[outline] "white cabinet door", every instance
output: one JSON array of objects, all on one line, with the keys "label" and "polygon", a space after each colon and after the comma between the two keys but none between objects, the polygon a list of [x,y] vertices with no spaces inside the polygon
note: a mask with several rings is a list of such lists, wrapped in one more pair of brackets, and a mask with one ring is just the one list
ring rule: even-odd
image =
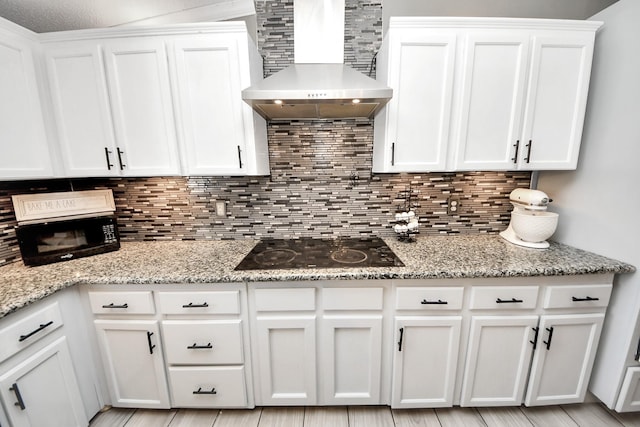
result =
[{"label": "white cabinet door", "polygon": [[515,169],[517,164],[516,152],[521,126],[521,118],[524,101],[529,45],[529,34],[514,31],[507,34],[503,32],[484,32],[467,34],[465,45],[465,57],[463,65],[462,92],[459,113],[456,147],[456,170]]},{"label": "white cabinet door", "polygon": [[194,38],[178,40],[173,43],[177,90],[176,109],[179,113],[181,139],[185,149],[186,175],[236,175],[246,173],[247,163],[245,141],[247,137],[242,113],[243,105],[240,82],[241,72],[239,64],[238,41],[233,35],[209,35],[205,38]]},{"label": "white cabinet door", "polygon": [[381,404],[380,395],[382,336],[382,315],[372,315],[370,316],[324,316],[322,322],[322,330],[320,350],[320,366],[319,370],[322,374],[323,404],[338,405],[365,404]]},{"label": "white cabinet door", "polygon": [[258,351],[258,368],[261,397],[263,405],[313,405],[317,403],[316,368],[316,316],[284,316],[282,317],[257,317],[255,335]]},{"label": "white cabinet door", "polygon": [[180,175],[180,169],[165,45],[161,39],[129,39],[120,41],[110,40],[104,42],[104,50],[110,99],[117,143],[116,162],[126,176]]},{"label": "white cabinet door", "polygon": [[168,408],[170,404],[158,324],[156,320],[95,320],[94,322],[112,403],[116,407],[156,408]]},{"label": "white cabinet door", "polygon": [[456,43],[456,32],[441,31],[433,33],[426,33],[422,31],[407,31],[394,35],[389,42],[388,60],[383,65],[387,70],[381,70],[381,76],[387,75],[385,83],[392,87],[394,95],[382,113],[378,114],[375,123],[376,150],[374,152],[374,172],[429,171],[445,170],[450,126]]},{"label": "white cabinet door", "polygon": [[573,315],[545,315],[541,317],[537,347],[533,360],[525,404],[529,406],[562,404],[583,402],[590,376],[604,319],[604,314],[577,314]]},{"label": "white cabinet door", "polygon": [[120,174],[120,168],[117,161],[117,149],[114,138],[104,67],[100,46],[92,42],[74,43],[67,43],[45,46],[47,69],[62,158],[67,176],[87,177],[92,176],[116,176]]},{"label": "white cabinet door", "polygon": [[88,425],[88,419],[85,413],[68,348],[66,338],[62,337],[22,362],[14,368],[0,376],[0,397],[4,402],[8,417],[13,427],[84,427]]},{"label": "white cabinet door", "polygon": [[521,169],[537,170],[552,169],[575,169],[577,165],[587,99],[593,51],[594,34],[583,33],[579,35],[565,36],[534,36],[523,132],[521,139],[521,152],[519,164]]},{"label": "white cabinet door", "polygon": [[629,367],[626,372],[618,399],[615,406],[615,410],[618,412],[635,412],[640,410],[640,368],[636,367]]},{"label": "white cabinet door", "polygon": [[53,167],[44,122],[30,42],[13,35],[8,30],[0,29],[0,179],[19,179],[53,177]]},{"label": "white cabinet door", "polygon": [[538,316],[473,316],[471,322],[470,335],[462,389],[461,406],[520,406],[523,400],[533,349],[534,330],[538,322]]},{"label": "white cabinet door", "polygon": [[448,407],[453,406],[453,398],[458,360],[461,325],[461,316],[422,316],[418,317],[397,317],[395,323],[395,332],[397,339],[393,361],[392,404],[393,408]]}]

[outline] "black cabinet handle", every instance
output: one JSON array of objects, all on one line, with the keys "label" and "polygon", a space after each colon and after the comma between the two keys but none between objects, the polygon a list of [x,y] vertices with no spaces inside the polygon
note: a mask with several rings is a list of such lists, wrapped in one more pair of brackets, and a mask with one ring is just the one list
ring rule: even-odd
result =
[{"label": "black cabinet handle", "polygon": [[108,169],[109,171],[114,166],[111,162],[110,160],[110,156],[109,156],[112,152],[106,146],[104,149],[105,151],[106,161]]},{"label": "black cabinet handle", "polygon": [[594,301],[598,301],[599,299],[600,298],[587,296],[584,298],[580,298],[573,296],[572,299],[573,302],[579,302]]},{"label": "black cabinet handle", "polygon": [[535,331],[535,335],[533,340],[531,341],[529,342],[533,344],[533,350],[536,350],[537,344],[538,339],[539,329],[538,327],[533,327],[532,330]]},{"label": "black cabinet handle", "polygon": [[147,337],[150,354],[153,354],[153,350],[156,346],[152,344],[151,337],[154,333],[152,332],[147,331]]},{"label": "black cabinet handle", "polygon": [[515,144],[513,146],[515,147],[515,151],[514,156],[511,160],[512,160],[514,164],[517,164],[518,154],[519,150],[520,140],[517,140]]},{"label": "black cabinet handle", "polygon": [[14,392],[15,396],[16,396],[17,402],[14,403],[14,405],[20,407],[21,410],[25,410],[25,405],[22,397],[18,387],[17,383],[13,383],[9,390]]},{"label": "black cabinet handle", "polygon": [[206,302],[202,303],[204,304],[195,304],[191,303],[184,305],[181,306],[184,308],[204,308],[209,307],[208,303]]},{"label": "black cabinet handle", "polygon": [[634,359],[636,361],[640,361],[640,340],[639,338],[636,353]]},{"label": "black cabinet handle", "polygon": [[527,147],[527,155],[525,159],[526,163],[530,163],[531,150],[532,146],[532,140],[529,140],[528,144],[526,145]]},{"label": "black cabinet handle", "polygon": [[547,350],[549,350],[551,345],[553,333],[554,328],[552,327],[548,328],[544,328],[549,332],[548,341],[543,341],[544,345],[545,343],[546,345]]},{"label": "black cabinet handle", "polygon": [[217,394],[217,391],[213,387],[210,391],[204,390],[206,391],[202,391],[202,389],[200,386],[199,389],[195,391],[193,391],[193,394],[206,394],[213,395]]},{"label": "black cabinet handle", "polygon": [[392,153],[391,158],[391,165],[394,166],[395,160],[395,142],[391,144],[391,149]]},{"label": "black cabinet handle", "polygon": [[523,300],[512,298],[509,300],[502,300],[501,298],[497,298],[496,303],[523,303]]},{"label": "black cabinet handle", "polygon": [[53,321],[49,321],[48,323],[44,324],[40,324],[38,328],[29,333],[25,335],[20,335],[18,341],[21,342],[27,339],[37,333],[43,330],[54,323]]},{"label": "black cabinet handle", "polygon": [[187,349],[212,349],[212,345],[213,344],[209,343],[205,345],[197,345],[195,342],[193,345],[189,346],[187,346]]},{"label": "black cabinet handle", "polygon": [[404,332],[404,328],[401,328],[399,329],[400,335],[398,343],[398,351],[402,351],[403,337]]},{"label": "black cabinet handle", "polygon": [[426,305],[445,305],[449,303],[447,301],[443,301],[439,299],[436,301],[428,301],[425,299],[424,298],[421,302],[421,304]]},{"label": "black cabinet handle", "polygon": [[238,144],[237,149],[238,153],[239,167],[241,170],[243,166],[241,154],[241,148]]},{"label": "black cabinet handle", "polygon": [[125,170],[123,169],[127,166],[123,163],[122,158],[122,154],[124,154],[124,153],[118,146],[117,150],[117,154],[120,167],[121,170]]},{"label": "black cabinet handle", "polygon": [[126,303],[121,305],[117,305],[113,303],[111,303],[107,305],[102,305],[102,308],[115,309],[124,309],[128,308],[128,304]]}]

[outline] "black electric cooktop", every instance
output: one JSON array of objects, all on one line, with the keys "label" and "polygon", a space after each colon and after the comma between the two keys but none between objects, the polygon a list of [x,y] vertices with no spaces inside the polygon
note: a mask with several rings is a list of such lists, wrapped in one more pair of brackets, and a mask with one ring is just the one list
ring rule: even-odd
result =
[{"label": "black electric cooktop", "polygon": [[311,268],[382,267],[405,266],[382,239],[376,237],[364,238],[316,239],[312,238],[288,239],[262,239],[245,258],[236,266],[235,270],[284,269]]}]

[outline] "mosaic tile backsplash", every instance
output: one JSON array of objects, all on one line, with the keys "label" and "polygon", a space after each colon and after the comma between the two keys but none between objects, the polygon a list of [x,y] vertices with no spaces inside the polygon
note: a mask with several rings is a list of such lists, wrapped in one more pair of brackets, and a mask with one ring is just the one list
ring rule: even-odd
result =
[{"label": "mosaic tile backsplash", "polygon": [[[497,233],[508,226],[510,207],[507,196],[513,188],[529,186],[530,172],[491,172],[400,174],[372,174],[373,122],[368,120],[339,120],[335,121],[310,121],[270,122],[268,130],[271,177],[185,177],[51,180],[43,181],[0,182],[0,265],[18,260],[20,256],[15,234],[16,223],[10,196],[14,194],[111,188],[114,192],[120,233],[123,241],[229,239],[269,237],[392,236],[391,222],[397,210],[404,208],[407,194],[411,194],[414,207],[420,219],[420,235],[476,233]],[[375,75],[372,60],[382,40],[382,1],[345,0],[345,63],[366,74]],[[259,48],[264,60],[264,74],[268,76],[293,62],[293,0],[256,0]],[[457,215],[448,215],[446,205],[449,196],[459,197],[460,209]],[[215,217],[215,201],[225,201],[227,217]]]},{"label": "mosaic tile backsplash", "polygon": [[[392,236],[391,222],[397,210],[404,208],[407,191],[411,191],[415,210],[420,218],[420,235],[472,233],[497,233],[508,225],[510,208],[507,196],[513,188],[529,186],[530,172],[494,172],[395,174],[371,174],[373,130],[373,122],[366,120],[342,120],[338,121],[313,121],[273,122],[269,127],[271,177],[177,177],[89,179],[7,182],[0,182],[0,265],[20,258],[14,228],[16,224],[10,196],[21,193],[111,188],[114,192],[122,241],[228,239],[277,237]],[[450,195],[460,199],[460,212],[456,215],[447,215],[447,199]],[[225,200],[227,217],[215,217],[215,200]]]}]

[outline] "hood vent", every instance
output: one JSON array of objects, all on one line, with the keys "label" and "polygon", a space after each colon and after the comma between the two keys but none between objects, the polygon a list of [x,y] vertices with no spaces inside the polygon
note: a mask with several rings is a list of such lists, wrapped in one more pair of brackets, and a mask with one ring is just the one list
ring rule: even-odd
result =
[{"label": "hood vent", "polygon": [[280,120],[300,119],[372,118],[388,101],[392,96],[392,89],[381,83],[343,64],[344,32],[344,0],[294,0],[294,42],[295,64],[269,77],[242,91],[242,99],[266,119]]}]

